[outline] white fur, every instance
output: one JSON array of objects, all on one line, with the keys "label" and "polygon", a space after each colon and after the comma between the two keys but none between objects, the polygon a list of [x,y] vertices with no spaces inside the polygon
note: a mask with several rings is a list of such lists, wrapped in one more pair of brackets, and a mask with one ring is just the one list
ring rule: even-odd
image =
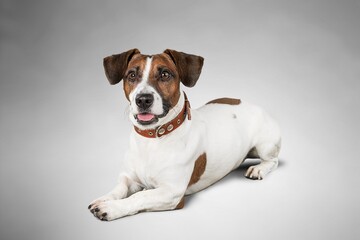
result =
[{"label": "white fur", "polygon": [[[277,158],[280,148],[281,141],[279,128],[275,122],[260,108],[242,101],[241,105],[209,104],[197,109],[191,109],[192,120],[186,120],[180,127],[170,134],[157,139],[149,139],[141,136],[133,131],[130,137],[130,147],[125,155],[124,166],[120,175],[118,184],[113,191],[94,201],[91,205],[92,212],[100,219],[111,220],[144,211],[154,211],[174,209],[180,201],[184,195],[197,192],[211,185],[239,166],[246,157],[250,150],[257,148],[253,154],[262,159],[262,164],[250,167],[245,176],[256,179],[261,179],[269,172],[277,167],[278,160]],[[198,182],[188,187],[189,181],[193,171],[196,159],[205,152],[207,161],[205,171]],[[163,123],[172,120],[181,110],[184,103],[184,95],[181,91],[181,96],[178,103],[172,111],[163,119]],[[97,207],[98,212],[94,212]]]},{"label": "white fur", "polygon": [[142,79],[142,81],[145,85],[148,81],[148,80],[151,68],[152,58],[153,57],[147,57],[145,66]]}]

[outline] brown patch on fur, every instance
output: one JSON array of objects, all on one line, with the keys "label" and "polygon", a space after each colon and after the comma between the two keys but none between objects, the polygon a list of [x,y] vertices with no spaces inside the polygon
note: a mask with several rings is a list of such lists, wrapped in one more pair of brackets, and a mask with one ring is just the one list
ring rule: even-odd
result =
[{"label": "brown patch on fur", "polygon": [[182,198],[178,204],[175,208],[176,209],[182,209],[184,207],[185,201],[183,196]]},{"label": "brown patch on fur", "polygon": [[238,105],[242,102],[241,101],[240,99],[228,98],[219,98],[208,102],[207,104],[206,102],[206,106],[208,104],[223,104],[234,105]]},{"label": "brown patch on fur", "polygon": [[204,172],[206,167],[206,161],[207,163],[206,157],[206,153],[203,153],[203,154],[199,156],[195,163],[193,172],[189,182],[188,186],[192,185],[199,181],[200,178]]},{"label": "brown patch on fur", "polygon": [[[188,187],[194,184],[199,181],[206,168],[206,161],[207,163],[206,157],[206,153],[203,153],[203,154],[199,156],[195,162],[194,167],[190,180],[188,184]],[[183,196],[182,198],[178,204],[175,208],[176,209],[181,209],[184,207],[185,203],[185,199]]]}]

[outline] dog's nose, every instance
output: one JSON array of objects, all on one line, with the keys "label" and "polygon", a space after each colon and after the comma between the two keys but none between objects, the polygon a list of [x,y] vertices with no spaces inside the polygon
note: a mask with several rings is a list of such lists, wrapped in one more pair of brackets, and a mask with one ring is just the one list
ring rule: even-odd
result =
[{"label": "dog's nose", "polygon": [[137,106],[142,109],[145,110],[152,106],[152,105],[154,101],[154,96],[151,94],[141,94],[137,95],[137,96],[135,100]]}]

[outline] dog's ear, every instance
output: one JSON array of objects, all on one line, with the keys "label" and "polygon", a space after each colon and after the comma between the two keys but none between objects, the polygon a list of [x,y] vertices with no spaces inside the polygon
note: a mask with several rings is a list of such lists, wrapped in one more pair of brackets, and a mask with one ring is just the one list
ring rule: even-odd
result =
[{"label": "dog's ear", "polygon": [[200,75],[202,68],[204,59],[203,57],[194,55],[181,52],[178,52],[174,50],[169,49],[165,49],[164,53],[168,54],[174,62],[177,68],[180,78],[181,82],[188,87],[194,87]]},{"label": "dog's ear", "polygon": [[119,83],[122,79],[123,78],[129,62],[134,55],[139,53],[141,52],[137,49],[132,49],[122,53],[110,56],[104,58],[103,63],[105,71],[106,76],[111,85],[113,85]]}]

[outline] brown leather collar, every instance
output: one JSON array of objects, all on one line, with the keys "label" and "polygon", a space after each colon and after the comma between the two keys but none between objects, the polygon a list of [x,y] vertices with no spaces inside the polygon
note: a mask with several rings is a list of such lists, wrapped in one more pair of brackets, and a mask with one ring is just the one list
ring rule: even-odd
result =
[{"label": "brown leather collar", "polygon": [[186,117],[186,115],[188,116],[188,120],[191,120],[190,104],[187,97],[185,93],[184,92],[185,99],[185,103],[183,108],[181,111],[173,120],[154,129],[150,129],[142,130],[135,126],[134,127],[135,131],[140,135],[144,137],[151,138],[158,138],[166,135],[172,132],[176,129],[185,121]]}]

